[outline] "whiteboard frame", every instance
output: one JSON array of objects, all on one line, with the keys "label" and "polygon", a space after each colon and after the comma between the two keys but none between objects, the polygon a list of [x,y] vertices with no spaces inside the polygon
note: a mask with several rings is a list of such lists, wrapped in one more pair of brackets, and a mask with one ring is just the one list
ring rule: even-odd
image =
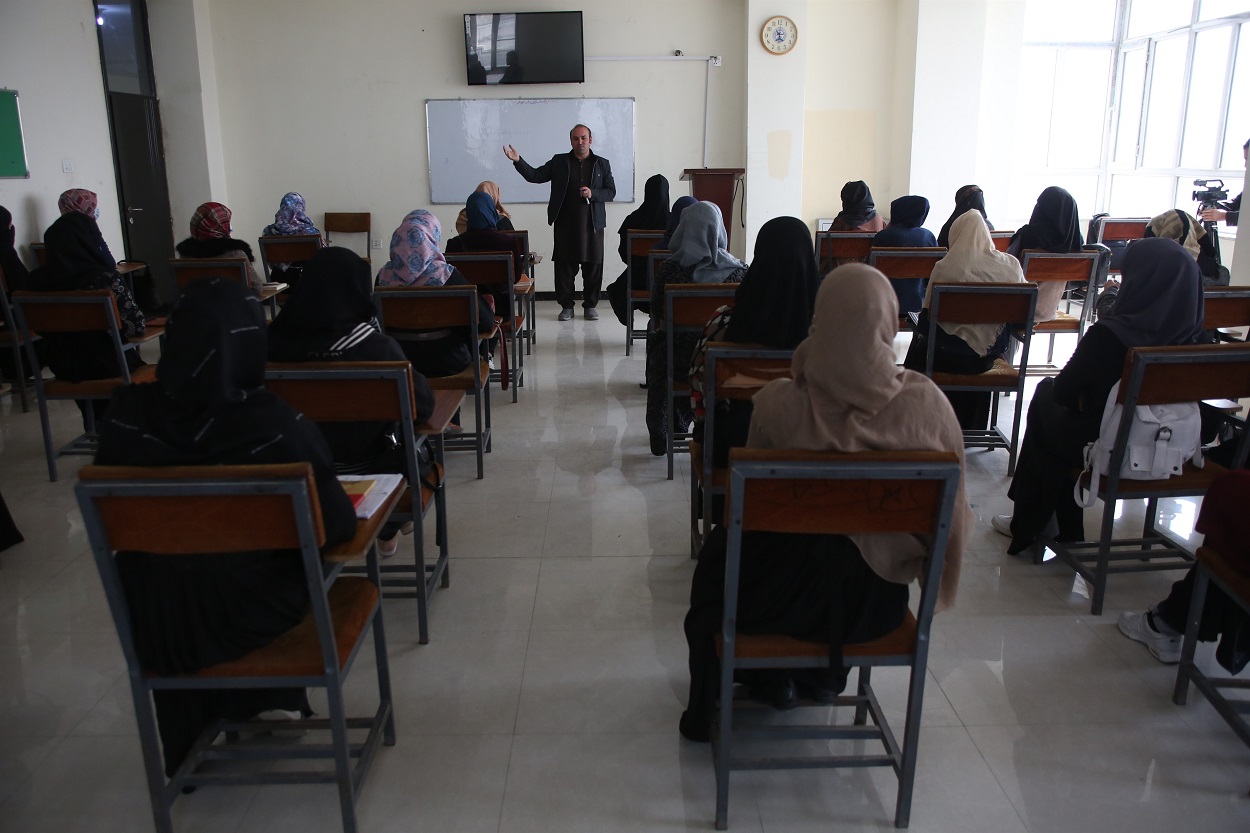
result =
[{"label": "whiteboard frame", "polygon": [[[619,198],[613,201],[628,204],[638,202],[637,183],[637,98],[624,96],[576,97],[465,98],[425,99],[427,168],[430,205],[463,205],[464,197],[455,200],[435,199],[433,147],[430,111],[431,104],[456,103],[478,103],[489,104],[499,102],[510,104],[524,102],[534,103],[553,102],[583,102],[604,101],[619,102],[628,101],[630,105],[629,129],[632,154],[630,161],[629,183],[630,195],[628,199]],[[541,197],[530,198],[511,193],[507,180],[500,182],[505,204],[548,204],[549,190],[545,188]],[[617,182],[619,193],[621,180],[615,168],[612,175]],[[520,176],[516,173],[517,183],[524,183]],[[493,176],[480,176],[478,182]],[[547,161],[545,154],[538,166]],[[615,161],[612,156],[607,156],[609,162]],[[502,157],[502,147],[499,152]]]}]

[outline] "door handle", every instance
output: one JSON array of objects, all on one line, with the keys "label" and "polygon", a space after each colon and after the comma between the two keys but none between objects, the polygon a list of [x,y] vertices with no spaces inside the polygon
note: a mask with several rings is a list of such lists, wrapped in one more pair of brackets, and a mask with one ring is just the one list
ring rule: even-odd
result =
[{"label": "door handle", "polygon": [[[141,208],[135,208],[127,207],[126,211],[128,214],[132,214],[135,212],[141,212],[144,210]],[[128,221],[130,224],[134,224],[134,220],[133,216],[128,217]]]}]

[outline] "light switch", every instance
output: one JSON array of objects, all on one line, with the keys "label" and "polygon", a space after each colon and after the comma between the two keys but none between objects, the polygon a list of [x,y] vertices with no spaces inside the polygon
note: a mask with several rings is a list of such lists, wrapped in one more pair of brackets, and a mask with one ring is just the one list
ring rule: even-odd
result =
[{"label": "light switch", "polygon": [[72,160],[68,159],[62,159],[62,167],[63,173],[74,173],[74,168]]}]

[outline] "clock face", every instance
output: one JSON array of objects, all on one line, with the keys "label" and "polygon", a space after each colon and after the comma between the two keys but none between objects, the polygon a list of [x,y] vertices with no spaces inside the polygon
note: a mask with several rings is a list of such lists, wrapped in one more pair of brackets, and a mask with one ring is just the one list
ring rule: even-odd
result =
[{"label": "clock face", "polygon": [[761,31],[761,40],[764,47],[770,52],[778,55],[785,54],[793,48],[797,41],[797,27],[792,20],[784,16],[776,16],[765,23]]}]

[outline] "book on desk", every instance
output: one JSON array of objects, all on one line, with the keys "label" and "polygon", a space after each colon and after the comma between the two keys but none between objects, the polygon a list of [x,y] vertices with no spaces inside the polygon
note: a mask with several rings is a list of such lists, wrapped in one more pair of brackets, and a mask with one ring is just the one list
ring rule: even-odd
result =
[{"label": "book on desk", "polygon": [[366,474],[364,475],[339,475],[338,479],[351,500],[358,519],[369,519],[393,492],[404,485],[404,477],[398,474]]}]

